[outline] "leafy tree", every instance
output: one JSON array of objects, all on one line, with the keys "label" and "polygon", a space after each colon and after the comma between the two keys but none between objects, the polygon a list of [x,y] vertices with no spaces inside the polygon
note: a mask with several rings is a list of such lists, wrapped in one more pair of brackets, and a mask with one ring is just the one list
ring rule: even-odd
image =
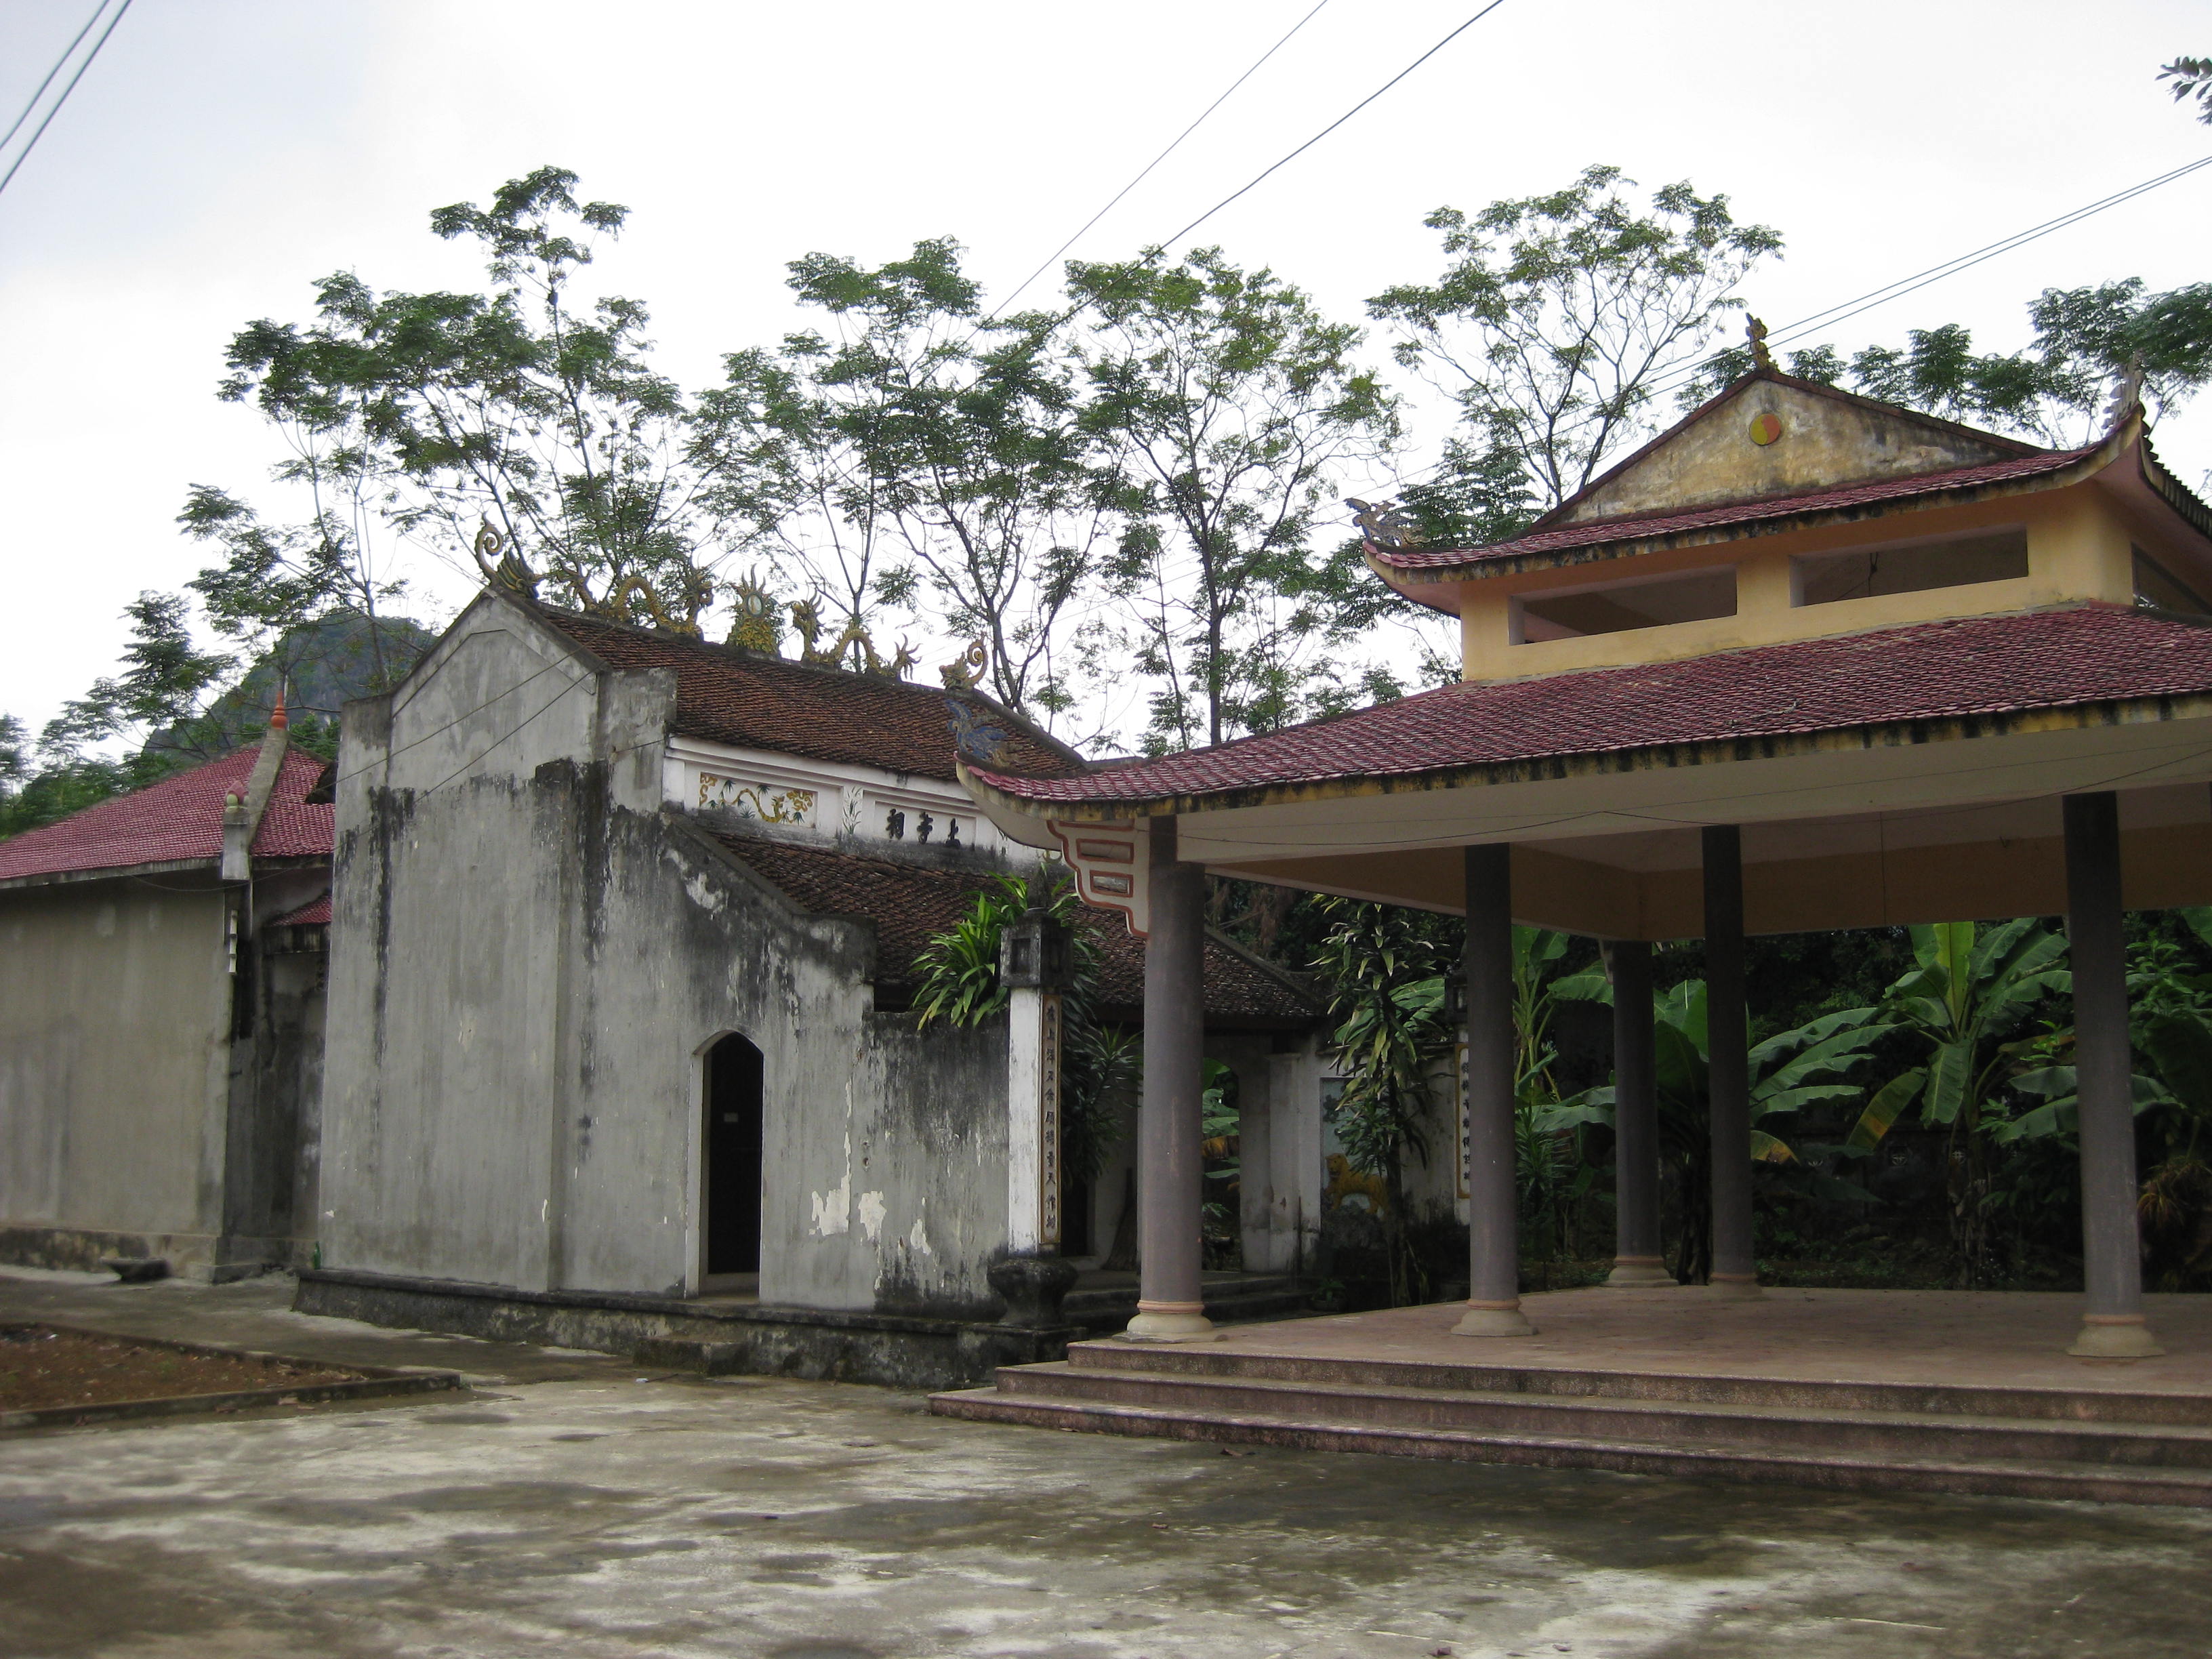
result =
[{"label": "leafy tree", "polygon": [[1306,295],[1265,270],[1244,270],[1215,249],[1200,249],[1169,268],[1154,253],[1127,263],[1069,264],[1068,291],[1091,319],[1084,354],[1090,387],[1082,424],[1104,447],[1124,532],[1109,571],[1127,624],[1113,643],[1154,683],[1145,744],[1153,752],[1279,726],[1299,717],[1331,672],[1308,648],[1343,639],[1355,624],[1337,623],[1344,567],[1315,560],[1309,546],[1335,468],[1376,455],[1396,434],[1395,404],[1378,381],[1352,362],[1359,331],[1324,319]]},{"label": "leafy tree", "polygon": [[1352,1170],[1384,1181],[1382,1221],[1392,1305],[1413,1301],[1420,1269],[1407,1243],[1404,1176],[1408,1156],[1427,1164],[1435,1104],[1433,1078],[1450,1060],[1456,1036],[1444,1016],[1445,958],[1425,918],[1401,908],[1328,897],[1319,903],[1332,924],[1312,964],[1322,979],[1334,1028],[1329,1044],[1346,1077],[1342,1092],[1328,1111]]},{"label": "leafy tree", "polygon": [[1948,1131],[1947,1188],[1953,1237],[1964,1289],[1976,1286],[1986,1271],[1990,1187],[1987,1142],[2012,1115],[2005,1103],[2013,1054],[2004,1045],[2045,998],[2071,993],[2065,937],[2029,916],[1984,928],[1971,921],[1911,927],[1916,966],[1889,988],[1884,1014],[1926,1045],[1927,1062],[1898,1075],[1877,1091],[1849,1137],[1848,1145],[1870,1149],[1906,1111],[1916,1108],[1923,1125]]},{"label": "leafy tree", "polygon": [[1700,358],[1729,313],[1742,306],[1734,293],[1749,270],[1783,246],[1780,235],[1768,226],[1737,224],[1724,196],[1699,197],[1686,181],[1660,188],[1642,213],[1622,193],[1627,181],[1618,167],[1592,166],[1560,191],[1496,202],[1475,215],[1440,207],[1424,222],[1442,233],[1447,266],[1434,283],[1394,286],[1369,302],[1373,316],[1399,325],[1398,361],[1420,370],[1455,399],[1465,434],[1443,472],[1478,503],[1492,501],[1515,466],[1544,507],[1577,493],[1622,448],[1650,433],[1654,381]]},{"label": "leafy tree", "polygon": [[[190,632],[186,603],[181,597],[149,592],[140,594],[123,612],[132,626],[120,673],[102,677],[47,723],[33,751],[20,720],[0,714],[0,837],[36,827],[122,792],[140,787],[228,749],[222,723],[210,718],[210,705],[234,665],[230,656],[199,650]],[[121,747],[122,757],[101,751]]]},{"label": "leafy tree", "polygon": [[[141,752],[123,769],[134,787],[177,768],[213,757],[220,751],[204,717],[211,697],[235,665],[232,656],[199,650],[191,634],[186,601],[180,596],[147,592],[130,604],[124,613],[133,625],[123,653],[123,672],[97,680],[84,696],[70,702],[44,731],[41,749],[65,764],[99,764],[86,754],[94,746],[137,738]],[[158,744],[148,742],[157,733],[164,736]]]},{"label": "leafy tree", "polygon": [[474,240],[486,258],[487,293],[380,293],[349,271],[317,283],[317,321],[307,326],[258,320],[234,337],[222,396],[258,406],[294,451],[276,476],[313,491],[313,518],[295,532],[263,532],[223,495],[201,486],[185,508],[187,527],[223,543],[232,556],[223,577],[209,586],[211,608],[232,605],[263,568],[291,581],[337,581],[364,609],[379,589],[373,533],[382,528],[448,550],[477,545],[480,525],[497,532],[477,553],[486,575],[503,549],[507,579],[584,611],[695,631],[715,591],[702,545],[701,477],[690,463],[689,411],[678,386],[648,367],[646,307],[611,295],[585,306],[571,293],[599,239],[618,234],[629,210],[615,204],[578,201],[575,174],[549,166],[501,186],[486,207],[459,203],[431,214],[434,234]]},{"label": "leafy tree", "polygon": [[[2012,431],[2055,447],[2087,443],[2104,428],[2116,376],[2139,373],[2147,406],[2157,416],[2177,410],[2212,377],[2212,283],[2153,294],[2138,277],[2084,288],[2045,289],[2027,308],[2034,334],[2028,346],[2016,353],[1976,353],[1970,331],[1957,324],[1908,331],[1905,347],[1869,346],[1844,359],[1832,347],[1819,346],[1791,354],[1789,369],[1799,378],[1844,386],[1868,396],[1966,422]],[[1751,367],[1748,351],[1735,347],[1711,357],[1680,394],[1686,407],[1703,401]]]},{"label": "leafy tree", "polygon": [[2176,101],[2185,103],[2194,98],[2199,104],[2198,120],[2212,125],[2212,58],[2180,56],[2160,69],[2159,79],[2174,82],[2171,90]]},{"label": "leafy tree", "polygon": [[[1034,314],[986,321],[977,286],[961,271],[957,244],[941,239],[918,243],[908,258],[872,270],[821,253],[793,263],[790,283],[803,304],[828,314],[836,337],[805,332],[787,337],[781,353],[738,353],[726,360],[726,383],[702,400],[698,453],[714,458],[716,504],[751,537],[787,550],[854,621],[872,599],[902,605],[926,597],[956,637],[985,642],[992,689],[1008,704],[1057,714],[1073,705],[1062,624],[1079,611],[1109,525],[1104,495],[1085,459],[1091,440],[1078,429],[1073,371],[1049,319]],[[882,562],[886,537],[902,559]]]}]

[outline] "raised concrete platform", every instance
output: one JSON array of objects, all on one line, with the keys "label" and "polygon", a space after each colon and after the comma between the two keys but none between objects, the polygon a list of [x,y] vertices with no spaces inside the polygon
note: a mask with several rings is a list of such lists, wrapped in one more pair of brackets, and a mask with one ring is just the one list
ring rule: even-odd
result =
[{"label": "raised concrete platform", "polygon": [[1589,1290],[1525,1297],[1535,1338],[1482,1340],[1451,1335],[1458,1304],[1279,1322],[1231,1331],[1217,1342],[1170,1350],[1110,1341],[1072,1344],[1066,1362],[1001,1369],[994,1389],[934,1395],[931,1409],[947,1415],[1070,1429],[1476,1461],[1778,1481],[1840,1489],[1921,1491],[2212,1506],[2212,1297],[2148,1297],[2166,1357],[2124,1364],[2072,1359],[2063,1352],[2079,1321],[2079,1297],[2002,1293],[1771,1291],[1759,1301],[1717,1300],[1695,1291]]},{"label": "raised concrete platform", "polygon": [[[982,1321],[862,1310],[818,1310],[768,1304],[750,1295],[679,1297],[592,1291],[541,1291],[338,1269],[301,1269],[295,1307],[301,1313],[356,1319],[372,1324],[622,1354],[648,1353],[650,1364],[722,1373],[736,1372],[943,1389],[981,1382],[1000,1368],[1058,1360],[1073,1340],[1121,1329],[1135,1309],[1134,1275],[1087,1275],[1066,1299],[1060,1328],[1033,1329]],[[1301,1304],[1302,1296],[1287,1279],[1209,1273],[1205,1289],[1209,1313],[1222,1322],[1272,1316]]]}]

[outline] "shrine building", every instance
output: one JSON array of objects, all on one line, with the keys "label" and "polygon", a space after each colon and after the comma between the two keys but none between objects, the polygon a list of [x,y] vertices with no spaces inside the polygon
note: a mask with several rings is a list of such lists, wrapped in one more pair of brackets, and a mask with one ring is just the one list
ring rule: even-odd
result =
[{"label": "shrine building", "polygon": [[2065,913],[2069,927],[2077,1018],[2087,1285],[2071,1352],[2094,1358],[2157,1356],[2140,1288],[2122,910],[2212,902],[2212,516],[2157,459],[2134,388],[2124,387],[2104,432],[2081,448],[2050,451],[1783,374],[1765,362],[1516,537],[1486,547],[1422,547],[1387,516],[1369,516],[1368,563],[1397,592],[1460,620],[1464,673],[1459,684],[1331,719],[1161,759],[1042,775],[969,757],[963,781],[1007,836],[1065,854],[1091,902],[1119,909],[1148,941],[1144,1286],[1131,1340],[1204,1342],[1217,1337],[1196,1290],[1198,1055],[1175,1010],[1195,1000],[1201,877],[1233,877],[1458,914],[1467,918],[1471,1293],[1455,1328],[1470,1338],[1526,1337],[1516,1281],[1510,925],[1520,921],[1614,942],[1620,1285],[1661,1281],[1648,961],[1651,941],[1702,936],[1710,968],[1713,1296],[1755,1297],[1742,959],[1745,935]]}]

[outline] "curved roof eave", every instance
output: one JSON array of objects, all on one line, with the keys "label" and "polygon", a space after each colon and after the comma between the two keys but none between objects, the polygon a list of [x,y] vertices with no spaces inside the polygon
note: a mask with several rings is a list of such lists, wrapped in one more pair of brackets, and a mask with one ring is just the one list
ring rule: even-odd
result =
[{"label": "curved roof eave", "polygon": [[1532,782],[1899,746],[2027,732],[2076,730],[2190,718],[2212,718],[2212,691],[2179,696],[2166,694],[2049,707],[1857,724],[1806,731],[1668,743],[1506,761],[1449,764],[1391,774],[1348,774],[1140,799],[1078,801],[1036,801],[1006,792],[962,769],[962,781],[1002,829],[1007,819],[1095,823],[1413,793],[1461,787]]},{"label": "curved roof eave", "polygon": [[[1532,530],[1514,539],[1479,548],[1396,550],[1364,544],[1368,563],[1394,590],[1435,609],[1457,611],[1412,590],[1420,587],[1476,580],[1680,548],[1717,544],[1792,530],[1886,516],[1890,514],[2063,489],[2102,473],[2124,457],[2142,436],[2142,411],[2137,406],[2094,445],[2050,457],[2050,465],[2011,477],[1977,477],[1947,486],[1942,473],[1734,502],[1588,526],[1589,530],[1618,529],[1618,534],[1513,552],[1517,543],[1563,538],[1572,529]],[[1952,470],[1986,475],[1990,466]],[[1649,528],[1672,522],[1674,528]]]}]

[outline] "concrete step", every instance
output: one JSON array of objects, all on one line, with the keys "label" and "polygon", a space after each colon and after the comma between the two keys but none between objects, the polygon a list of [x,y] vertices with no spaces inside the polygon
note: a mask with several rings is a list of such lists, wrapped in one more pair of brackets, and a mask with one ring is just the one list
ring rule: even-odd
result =
[{"label": "concrete step", "polygon": [[1330,1384],[1164,1370],[1085,1369],[1050,1364],[1000,1370],[997,1387],[1008,1398],[1130,1407],[1206,1416],[1251,1417],[1592,1441],[1723,1444],[1738,1448],[1984,1462],[1994,1459],[2212,1471],[2212,1429],[1763,1404],[1694,1402],[1379,1385]]},{"label": "concrete step", "polygon": [[1084,1372],[1127,1371],[1361,1389],[1412,1389],[1589,1401],[1616,1400],[2050,1421],[2212,1429],[2212,1396],[2198,1394],[1802,1379],[1604,1369],[1244,1353],[1200,1344],[1177,1346],[1091,1340],[1069,1346],[1067,1366]]},{"label": "concrete step", "polygon": [[[1310,1313],[1308,1292],[1288,1275],[1247,1275],[1206,1285],[1203,1293],[1206,1314],[1218,1324],[1246,1323]],[[1066,1321],[1099,1335],[1109,1335],[1123,1329],[1135,1311],[1139,1294],[1134,1285],[1070,1291],[1061,1306]]]},{"label": "concrete step", "polygon": [[[1297,1291],[1297,1282],[1287,1274],[1243,1274],[1209,1279],[1201,1289],[1207,1304],[1250,1295],[1274,1294]],[[1133,1282],[1101,1286],[1079,1286],[1067,1294],[1063,1305],[1069,1310],[1133,1309],[1139,1297],[1138,1285]]]},{"label": "concrete step", "polygon": [[1621,1473],[1778,1482],[1833,1490],[1936,1492],[2212,1508],[2212,1470],[2032,1460],[1980,1459],[1796,1449],[1691,1439],[1663,1443],[1628,1437],[1510,1432],[1339,1420],[1309,1413],[1301,1401],[1286,1397],[1287,1412],[1243,1413],[1183,1406],[1116,1404],[1097,1399],[1054,1398],[1011,1391],[1003,1387],[932,1395],[929,1408],[938,1415],[1067,1430],[1540,1467],[1592,1468]]}]

